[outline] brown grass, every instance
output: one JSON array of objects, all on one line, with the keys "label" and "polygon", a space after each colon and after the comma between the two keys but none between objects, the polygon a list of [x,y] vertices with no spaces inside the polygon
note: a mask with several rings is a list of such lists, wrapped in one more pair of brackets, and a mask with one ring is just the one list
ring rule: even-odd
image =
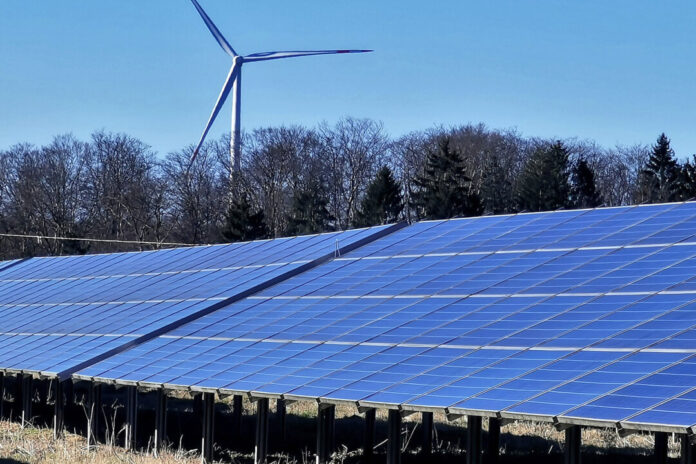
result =
[{"label": "brown grass", "polygon": [[94,446],[88,451],[86,439],[76,434],[66,433],[64,438],[55,440],[51,429],[37,428],[30,426],[23,428],[19,424],[2,420],[0,424],[0,462],[9,464],[14,462],[44,464],[57,463],[86,464],[90,463],[109,464],[121,464],[125,463],[140,464],[200,464],[200,459],[195,452],[179,450],[166,450],[156,457],[151,453],[130,453],[121,448],[115,446],[103,445]]},{"label": "brown grass", "polygon": [[[92,463],[105,464],[129,463],[138,464],[186,464],[201,463],[197,450],[190,451],[171,445],[156,458],[148,448],[137,453],[128,452],[117,446],[101,444],[88,449],[84,436],[66,432],[64,439],[54,440],[51,429],[31,427],[21,428],[19,424],[2,420],[0,424],[0,464],[68,462],[72,464]],[[502,427],[501,444],[501,463],[544,463],[561,462],[564,435],[549,424],[516,422]],[[432,457],[419,456],[420,414],[415,414],[403,419],[407,448],[403,460],[405,464],[448,463],[462,462],[465,437],[466,418],[449,422],[442,416],[435,414],[436,442]],[[584,429],[582,437],[585,462],[615,464],[652,462],[653,437],[648,434],[637,434],[622,438],[610,429]],[[314,424],[316,413],[316,403],[300,402],[287,406],[288,454],[274,454],[269,462],[280,464],[303,464],[313,462]],[[339,443],[345,443],[334,456],[333,464],[359,463],[362,455],[359,446],[362,436],[362,419],[353,407],[339,406],[336,411],[336,435]],[[243,464],[252,463],[252,455],[249,450],[253,437],[250,429],[244,437],[246,451],[218,450],[218,457],[224,462]],[[386,411],[377,411],[377,443],[383,443],[376,449],[376,453],[384,453]],[[244,401],[245,422],[253,424],[254,403]],[[679,446],[675,440],[670,439],[670,458],[678,458]],[[218,411],[225,414],[224,405],[220,404]],[[276,404],[272,401],[272,414]],[[484,435],[486,426],[484,419]]]}]

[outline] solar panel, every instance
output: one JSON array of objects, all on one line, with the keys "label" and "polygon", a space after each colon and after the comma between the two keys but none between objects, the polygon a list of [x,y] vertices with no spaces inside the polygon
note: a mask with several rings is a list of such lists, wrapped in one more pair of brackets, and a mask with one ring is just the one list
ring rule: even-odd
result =
[{"label": "solar panel", "polygon": [[226,304],[320,263],[324,260],[348,251],[398,227],[382,227],[341,232],[223,245],[205,246],[145,252],[27,259],[0,268],[0,316],[2,323],[0,334],[0,369],[12,372],[36,372],[49,376],[65,376],[89,363],[138,343],[160,331],[166,331]]},{"label": "solar panel", "polygon": [[696,273],[696,203],[680,203],[418,222],[197,319],[79,372],[76,377],[121,383],[299,399],[427,411],[611,425],[683,432],[692,418],[674,406],[692,404],[691,358],[696,352],[696,291],[692,287]]}]

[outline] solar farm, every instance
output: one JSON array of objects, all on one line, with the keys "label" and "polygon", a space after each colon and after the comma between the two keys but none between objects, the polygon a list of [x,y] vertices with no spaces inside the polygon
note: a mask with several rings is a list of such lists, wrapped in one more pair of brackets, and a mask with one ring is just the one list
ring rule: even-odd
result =
[{"label": "solar farm", "polygon": [[[255,463],[267,462],[269,402],[311,401],[318,407],[316,462],[327,462],[337,440],[332,427],[336,406],[352,406],[365,416],[366,442],[373,440],[375,410],[388,411],[387,463],[400,463],[402,418],[417,413],[432,430],[434,412],[452,419],[467,416],[466,462],[495,462],[500,426],[513,421],[547,422],[565,432],[565,462],[579,463],[581,427],[613,429],[622,436],[638,432],[655,434],[655,462],[666,462],[668,433],[681,437],[682,462],[694,462],[691,442],[696,422],[696,202],[686,202],[427,221],[262,241],[112,254],[35,258],[0,263],[0,382],[4,409],[20,410],[19,421],[31,421],[34,386],[41,381],[51,381],[55,434],[62,433],[68,390],[78,383],[89,386],[91,404],[99,408],[101,386],[114,386],[123,394],[126,418],[126,447],[134,448],[139,395],[147,391],[157,395],[155,424],[151,433],[158,447],[166,434],[167,397],[181,390],[200,396],[202,420],[201,455],[209,463],[218,431],[214,429],[215,401],[232,395],[238,408],[243,397],[256,403]],[[482,447],[482,425],[486,423],[490,445]],[[7,392],[11,378],[16,394]]]}]

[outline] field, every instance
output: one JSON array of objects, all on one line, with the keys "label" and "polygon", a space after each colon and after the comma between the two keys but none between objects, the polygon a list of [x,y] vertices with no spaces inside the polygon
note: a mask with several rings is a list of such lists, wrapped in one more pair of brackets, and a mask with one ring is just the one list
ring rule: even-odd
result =
[{"label": "field", "polygon": [[[0,464],[69,462],[73,464],[92,463],[112,464],[119,463],[147,464],[200,463],[200,458],[196,451],[185,448],[196,441],[190,436],[169,444],[168,448],[155,456],[146,437],[141,438],[141,452],[128,452],[116,445],[112,434],[103,443],[88,450],[85,437],[81,434],[68,432],[63,439],[54,440],[51,428],[36,426],[21,427],[18,423],[1,420],[0,425]],[[502,427],[500,463],[562,463],[563,434],[547,424],[516,422]],[[272,456],[270,462],[281,464],[302,464],[315,462],[313,456],[316,406],[310,403],[294,403],[287,407],[287,439],[281,444],[278,421],[272,413],[270,423]],[[465,419],[449,422],[436,415],[436,433],[435,448],[431,457],[419,455],[420,430],[419,415],[408,416],[404,421],[404,463],[462,463],[464,457]],[[621,439],[613,430],[585,429],[582,434],[584,462],[620,464],[653,462],[652,452],[653,440],[650,435],[637,434]],[[247,464],[252,462],[254,413],[253,403],[245,402],[243,429],[239,437],[225,437],[226,426],[224,420],[230,411],[227,402],[218,402],[217,409],[216,434],[226,446],[216,448],[216,458],[221,462]],[[361,463],[362,418],[351,407],[338,407],[336,413],[336,432],[338,448],[332,463]],[[376,463],[385,461],[379,454],[385,452],[386,414],[378,413],[377,420]],[[670,437],[670,460],[676,463],[679,449],[678,444]],[[191,417],[181,416],[177,420],[187,422]],[[228,446],[239,451],[229,451]]]}]

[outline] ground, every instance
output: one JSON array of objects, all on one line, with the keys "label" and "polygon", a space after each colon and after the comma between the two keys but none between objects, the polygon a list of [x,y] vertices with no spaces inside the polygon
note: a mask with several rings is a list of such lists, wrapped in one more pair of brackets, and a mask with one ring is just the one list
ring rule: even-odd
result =
[{"label": "ground", "polygon": [[[170,444],[168,449],[156,456],[145,442],[141,452],[133,453],[114,445],[102,444],[88,450],[85,437],[74,433],[66,433],[65,438],[56,440],[50,428],[29,426],[22,428],[18,423],[1,420],[0,425],[0,464],[23,463],[45,463],[68,462],[72,464],[92,463],[103,464],[122,463],[145,464],[201,463],[196,451],[185,450],[180,444]],[[500,463],[562,463],[561,451],[564,435],[548,424],[517,422],[502,427]],[[612,430],[586,429],[582,431],[584,462],[620,464],[652,462],[653,438],[647,434],[636,434],[622,439]],[[420,456],[417,442],[420,438],[419,415],[408,416],[404,421],[405,444],[404,464],[425,463],[463,463],[464,418],[450,423],[436,415],[437,432],[435,449],[431,457]],[[316,406],[310,403],[295,403],[287,407],[288,454],[274,454],[269,462],[281,464],[303,464],[313,462],[314,425]],[[334,456],[333,463],[361,463],[360,441],[362,436],[361,421],[354,408],[340,406],[337,410],[336,434],[340,449]],[[248,429],[240,452],[217,449],[217,458],[222,462],[245,464],[252,462],[252,441]],[[376,453],[384,453],[385,414],[378,413]],[[249,426],[253,425],[253,404],[245,402],[245,423]],[[670,457],[676,462],[679,446],[670,436]],[[278,425],[271,422],[271,448],[279,449],[274,428]],[[384,456],[376,458],[376,462],[383,462]],[[218,403],[218,411],[227,404]]]}]

